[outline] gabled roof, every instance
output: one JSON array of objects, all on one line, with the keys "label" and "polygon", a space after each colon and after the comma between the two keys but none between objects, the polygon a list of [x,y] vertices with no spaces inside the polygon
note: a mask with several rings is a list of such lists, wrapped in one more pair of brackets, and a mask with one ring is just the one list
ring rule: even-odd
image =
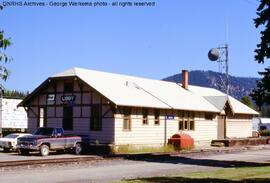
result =
[{"label": "gabled roof", "polygon": [[256,115],[260,114],[256,111],[252,109],[236,99],[230,96],[228,96],[224,93],[223,93],[218,90],[211,88],[206,87],[190,86],[189,88],[192,92],[202,96],[203,97],[212,104],[218,109],[219,109],[221,113],[222,111],[225,107],[226,103],[228,102],[233,114],[252,114]]},{"label": "gabled roof", "polygon": [[117,105],[122,106],[135,106],[148,107],[168,109],[177,109],[197,111],[202,111],[219,112],[219,110],[208,102],[205,98],[193,94],[188,90],[183,89],[180,85],[171,82],[156,80],[124,75],[110,73],[90,70],[78,68],[74,68],[55,75],[52,77],[59,77],[76,76],[81,79],[85,82],[103,95]]},{"label": "gabled roof", "polygon": [[227,101],[229,102],[232,108],[235,113],[252,114],[259,114],[235,99],[231,97],[227,98],[225,94],[217,90],[205,87],[189,86],[188,90],[184,89],[180,84],[164,81],[149,79],[131,76],[104,72],[78,68],[73,68],[57,74],[49,78],[49,79],[65,77],[77,77],[93,88],[115,104],[121,106],[149,107],[153,108],[172,109],[181,110],[198,111],[213,112],[220,113],[224,108]]},{"label": "gabled roof", "polygon": [[203,96],[206,100],[212,104],[220,111],[222,111],[224,108],[226,104],[228,97],[226,96]]}]

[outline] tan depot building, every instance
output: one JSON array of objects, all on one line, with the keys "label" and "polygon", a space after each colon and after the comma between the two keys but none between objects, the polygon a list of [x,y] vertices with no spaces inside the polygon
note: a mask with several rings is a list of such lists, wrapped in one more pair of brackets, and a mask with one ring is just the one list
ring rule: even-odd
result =
[{"label": "tan depot building", "polygon": [[188,72],[183,70],[183,84],[110,73],[78,68],[73,68],[50,77],[39,86],[26,98],[19,104],[27,109],[28,121],[28,131],[33,132],[39,127],[45,126],[52,127],[63,127],[66,133],[69,133],[88,136],[91,142],[98,142],[102,144],[121,145],[151,145],[155,146],[164,145],[173,134],[180,133],[184,133],[188,134],[195,140],[195,144],[209,142],[214,139],[220,139],[236,137],[247,137],[252,135],[252,117],[259,114],[255,111],[234,98],[223,93],[215,89],[196,86],[192,86],[188,84]]}]

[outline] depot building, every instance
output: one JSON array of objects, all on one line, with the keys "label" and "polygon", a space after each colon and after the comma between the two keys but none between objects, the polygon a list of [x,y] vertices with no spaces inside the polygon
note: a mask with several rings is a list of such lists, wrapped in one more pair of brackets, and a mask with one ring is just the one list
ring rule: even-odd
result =
[{"label": "depot building", "polygon": [[254,115],[258,115],[258,113],[234,98],[223,93],[215,89],[196,86],[192,86],[188,84],[188,72],[183,70],[183,84],[164,81],[143,78],[97,71],[79,68],[73,68],[52,76],[47,79],[19,104],[27,109],[28,121],[28,131],[33,132],[39,127],[63,127],[66,133],[88,136],[91,142],[98,142],[103,144],[124,145],[164,145],[173,134],[180,133],[184,133],[188,134],[195,140],[196,144],[204,142],[209,142],[214,139],[220,139],[238,137],[248,137],[252,135],[252,119]]}]

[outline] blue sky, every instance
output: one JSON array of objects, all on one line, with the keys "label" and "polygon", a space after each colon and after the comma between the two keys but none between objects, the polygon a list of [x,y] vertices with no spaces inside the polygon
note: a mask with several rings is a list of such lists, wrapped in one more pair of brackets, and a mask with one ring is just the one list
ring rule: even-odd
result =
[{"label": "blue sky", "polygon": [[[257,72],[262,70],[269,64],[262,65],[254,61],[254,50],[260,39],[259,30],[254,27],[253,20],[256,16],[256,9],[259,1],[251,0],[198,0],[194,1],[184,0],[155,0],[157,6],[153,7],[63,7],[6,7],[0,14],[0,28],[4,30],[7,37],[11,37],[13,45],[5,51],[13,57],[13,61],[6,66],[12,71],[10,78],[3,84],[9,89],[25,90],[31,91],[48,77],[71,67],[81,67],[96,70],[139,76],[156,79],[160,79],[178,73],[183,69],[194,70],[211,70],[218,71],[218,64],[208,61],[207,54],[209,49],[225,42],[229,43],[229,74],[237,76],[258,77]],[[226,42],[226,24],[228,28],[228,37]],[[110,0],[103,0],[107,2],[113,2]]]}]

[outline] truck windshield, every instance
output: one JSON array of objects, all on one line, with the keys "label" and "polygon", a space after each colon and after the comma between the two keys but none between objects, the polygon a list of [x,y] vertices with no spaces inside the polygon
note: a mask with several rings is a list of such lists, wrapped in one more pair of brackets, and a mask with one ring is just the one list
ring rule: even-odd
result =
[{"label": "truck windshield", "polygon": [[34,134],[35,135],[44,135],[51,136],[53,134],[53,130],[55,129],[52,128],[38,128]]}]

